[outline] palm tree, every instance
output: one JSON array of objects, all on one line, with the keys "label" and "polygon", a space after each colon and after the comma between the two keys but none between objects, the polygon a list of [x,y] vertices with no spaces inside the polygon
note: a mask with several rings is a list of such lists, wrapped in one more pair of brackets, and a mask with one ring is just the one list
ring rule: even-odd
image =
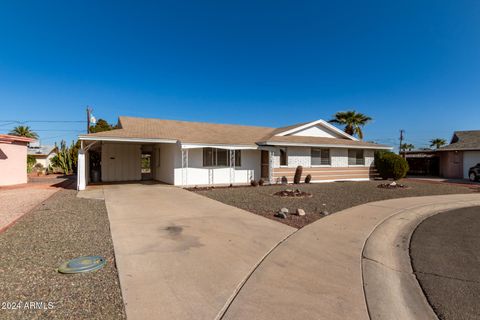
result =
[{"label": "palm tree", "polygon": [[446,140],[444,139],[439,138],[435,138],[435,139],[430,140],[430,147],[434,147],[434,145],[436,149],[440,148],[441,146],[446,145]]},{"label": "palm tree", "polygon": [[372,118],[361,113],[357,113],[356,111],[350,110],[352,111],[338,112],[334,115],[334,119],[329,120],[330,123],[345,125],[344,131],[350,135],[357,135],[359,139],[363,139],[363,133],[361,128],[370,121],[372,120]]},{"label": "palm tree", "polygon": [[401,146],[402,151],[405,152],[406,150],[410,151],[416,147],[412,144],[403,143]]},{"label": "palm tree", "polygon": [[38,138],[38,134],[31,130],[29,126],[16,126],[11,130],[9,134],[17,136],[19,136],[36,139]]}]

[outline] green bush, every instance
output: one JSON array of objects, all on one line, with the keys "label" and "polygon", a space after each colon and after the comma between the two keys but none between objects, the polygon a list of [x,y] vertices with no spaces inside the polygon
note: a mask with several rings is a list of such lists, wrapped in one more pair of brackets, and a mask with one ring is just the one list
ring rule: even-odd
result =
[{"label": "green bush", "polygon": [[33,168],[33,166],[34,166],[36,162],[36,158],[32,155],[27,155],[27,171],[28,173],[32,172]]},{"label": "green bush", "polygon": [[380,176],[384,179],[389,179],[398,180],[406,176],[409,169],[407,161],[402,157],[392,152],[379,151],[375,153],[375,166]]},{"label": "green bush", "polygon": [[303,171],[303,167],[301,166],[297,166],[294,177],[294,184],[299,184],[301,179],[301,176]]}]

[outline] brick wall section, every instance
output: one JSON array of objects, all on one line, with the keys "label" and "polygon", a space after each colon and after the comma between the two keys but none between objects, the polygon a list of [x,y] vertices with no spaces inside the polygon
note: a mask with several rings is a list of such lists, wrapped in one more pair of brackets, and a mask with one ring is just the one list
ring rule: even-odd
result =
[{"label": "brick wall section", "polygon": [[277,149],[274,156],[274,167],[273,171],[274,183],[279,183],[283,177],[287,178],[288,182],[293,182],[293,178],[296,168],[300,165],[304,167],[302,177],[303,182],[307,174],[312,174],[312,182],[343,180],[367,180],[377,175],[376,171],[373,169],[374,155],[374,150],[364,150],[365,166],[348,166],[348,149],[344,148],[330,148],[331,166],[311,166],[311,147],[287,147],[288,162],[288,166],[284,167],[280,167],[280,163],[279,150]]}]

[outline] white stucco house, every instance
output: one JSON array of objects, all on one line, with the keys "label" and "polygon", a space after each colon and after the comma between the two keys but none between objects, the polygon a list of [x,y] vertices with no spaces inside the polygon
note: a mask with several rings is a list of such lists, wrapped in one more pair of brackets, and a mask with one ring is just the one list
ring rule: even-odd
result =
[{"label": "white stucco house", "polygon": [[41,144],[38,140],[32,142],[28,145],[27,154],[34,157],[36,161],[36,164],[39,163],[44,167],[42,168],[47,168],[50,166],[51,160],[57,154],[56,151],[56,147],[54,146],[42,145]]},{"label": "white stucco house", "polygon": [[127,117],[121,116],[118,121],[118,129],[78,136],[82,145],[79,152],[78,167],[78,189],[82,190],[92,181],[92,177],[100,177],[102,182],[137,181],[151,179],[178,186],[228,185],[233,184],[248,184],[252,180],[264,179],[266,183],[280,183],[283,179],[292,182],[296,166],[304,166],[302,180],[310,173],[313,182],[323,182],[347,180],[367,180],[371,178],[375,150],[391,150],[389,146],[360,141],[325,121],[320,120],[279,128],[233,125],[154,119]]}]

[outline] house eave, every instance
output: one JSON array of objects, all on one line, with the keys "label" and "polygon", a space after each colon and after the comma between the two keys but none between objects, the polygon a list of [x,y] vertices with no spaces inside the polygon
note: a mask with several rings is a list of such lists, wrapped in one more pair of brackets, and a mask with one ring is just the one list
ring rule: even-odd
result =
[{"label": "house eave", "polygon": [[221,149],[240,150],[254,150],[258,149],[258,145],[254,145],[232,144],[215,144],[195,143],[181,143],[181,145],[182,149],[186,149],[205,148],[217,148]]},{"label": "house eave", "polygon": [[257,143],[261,146],[288,146],[311,147],[317,147],[336,148],[340,148],[363,149],[386,150],[392,150],[393,148],[394,147],[384,146],[362,146],[358,145],[340,144],[324,144],[302,143],[294,143],[284,142],[270,141],[266,141],[264,142],[259,142]]},{"label": "house eave", "polygon": [[142,138],[136,138],[114,137],[110,137],[94,136],[83,135],[79,136],[79,140],[86,141],[99,141],[120,142],[145,143],[170,143],[174,144],[177,143],[177,140],[169,139],[164,139]]}]

